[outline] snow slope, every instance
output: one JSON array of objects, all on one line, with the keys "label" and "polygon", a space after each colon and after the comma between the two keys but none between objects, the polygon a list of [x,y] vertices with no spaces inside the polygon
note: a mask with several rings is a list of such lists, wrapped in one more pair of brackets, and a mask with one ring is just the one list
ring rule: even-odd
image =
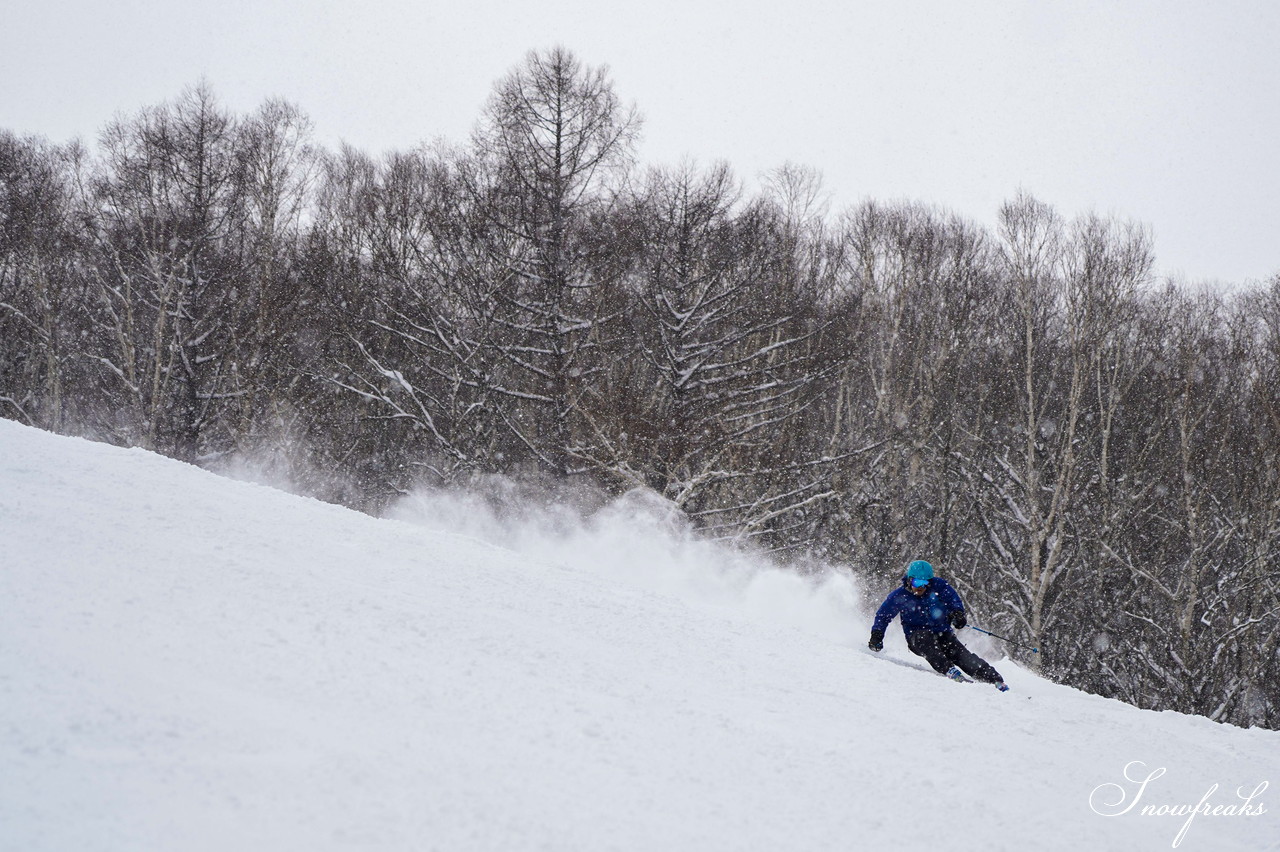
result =
[{"label": "snow slope", "polygon": [[[1143,711],[1049,683],[996,658],[1014,690],[956,684],[921,669],[904,649],[896,625],[883,659],[864,651],[867,605],[846,578],[812,582],[739,563],[683,540],[625,500],[595,531],[559,535],[559,553],[588,554],[590,562],[531,553],[530,536],[510,538],[521,552],[401,520],[376,519],[257,485],[231,481],[145,452],[113,448],[0,423],[0,850],[487,850],[1170,849],[1187,817],[1140,815],[1141,806],[1196,805],[1215,784],[1208,806],[1245,805],[1236,795],[1280,778],[1280,733],[1225,727],[1200,718]],[[1251,799],[1252,815],[1195,815],[1178,848],[1193,850],[1280,849],[1274,787]],[[1109,817],[1132,800],[1133,779],[1163,768],[1131,811]],[[636,552],[669,554],[648,567],[636,566]],[[436,521],[465,524],[436,506]],[[404,512],[433,515],[429,502]]]}]

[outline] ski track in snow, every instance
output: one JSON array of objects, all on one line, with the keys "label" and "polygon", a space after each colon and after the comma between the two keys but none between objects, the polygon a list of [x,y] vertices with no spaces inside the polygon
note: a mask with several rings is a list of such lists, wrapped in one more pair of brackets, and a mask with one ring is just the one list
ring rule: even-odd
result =
[{"label": "ski track in snow", "polygon": [[[358,513],[212,474],[147,453],[63,438],[0,420],[0,850],[555,850],[1169,849],[1185,817],[1099,816],[1090,809],[1090,792],[1121,779],[1130,760],[1168,771],[1148,787],[1141,804],[1194,804],[1217,782],[1213,804],[1233,804],[1236,788],[1280,781],[1280,733],[1228,727],[1185,715],[1144,711],[1041,680],[1006,660],[993,659],[1014,689],[1009,694],[939,678],[908,653],[895,625],[883,659],[864,651],[867,619],[848,584],[819,587],[777,574],[683,586],[618,572],[540,560],[466,537]],[[1280,818],[1271,809],[1257,817],[1195,817],[1180,850],[1280,850]],[[843,609],[849,629],[828,625]],[[1257,800],[1269,806],[1279,786]]]}]

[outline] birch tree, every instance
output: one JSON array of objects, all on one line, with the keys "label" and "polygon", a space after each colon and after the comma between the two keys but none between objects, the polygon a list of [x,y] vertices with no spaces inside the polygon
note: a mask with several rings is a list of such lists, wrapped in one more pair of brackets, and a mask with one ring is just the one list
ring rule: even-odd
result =
[{"label": "birch tree", "polygon": [[95,187],[97,260],[94,266],[99,290],[100,364],[128,402],[129,422],[113,426],[126,430],[125,439],[149,448],[166,450],[190,461],[202,450],[202,437],[236,393],[229,381],[223,356],[231,343],[225,319],[237,282],[223,244],[239,231],[234,119],[218,105],[209,88],[203,84],[184,93],[175,103],[143,110],[136,118],[115,121],[103,132],[104,170]]}]

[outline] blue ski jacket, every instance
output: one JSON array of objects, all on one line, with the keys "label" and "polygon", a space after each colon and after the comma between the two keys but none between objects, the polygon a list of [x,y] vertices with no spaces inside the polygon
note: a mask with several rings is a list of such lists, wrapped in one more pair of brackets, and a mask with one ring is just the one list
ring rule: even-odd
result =
[{"label": "blue ski jacket", "polygon": [[943,579],[934,576],[929,582],[925,594],[918,596],[902,586],[891,592],[877,611],[872,630],[882,634],[893,619],[900,616],[904,634],[909,635],[916,631],[926,629],[939,634],[951,631],[950,616],[952,612],[964,612],[964,606],[957,592]]}]

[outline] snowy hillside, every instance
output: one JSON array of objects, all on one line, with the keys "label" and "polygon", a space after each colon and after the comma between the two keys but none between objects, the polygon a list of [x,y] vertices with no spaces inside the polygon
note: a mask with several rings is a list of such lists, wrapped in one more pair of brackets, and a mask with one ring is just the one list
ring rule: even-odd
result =
[{"label": "snowy hillside", "polygon": [[[471,508],[429,499],[405,504],[398,520],[379,520],[258,485],[232,481],[150,454],[62,438],[0,420],[0,850],[522,850],[526,849],[995,850],[1161,849],[1280,850],[1280,733],[1224,727],[1199,718],[1143,711],[1045,682],[1001,659],[996,646],[971,641],[1006,674],[1013,691],[953,683],[920,668],[893,626],[884,659],[865,652],[869,601],[841,576],[810,584],[687,541],[643,500],[625,500],[580,528],[503,530]],[[1221,810],[1188,819],[1166,811],[1202,801]],[[430,526],[505,537],[506,548]],[[1135,808],[1120,814],[1133,799],[1135,778],[1152,777]]]}]

